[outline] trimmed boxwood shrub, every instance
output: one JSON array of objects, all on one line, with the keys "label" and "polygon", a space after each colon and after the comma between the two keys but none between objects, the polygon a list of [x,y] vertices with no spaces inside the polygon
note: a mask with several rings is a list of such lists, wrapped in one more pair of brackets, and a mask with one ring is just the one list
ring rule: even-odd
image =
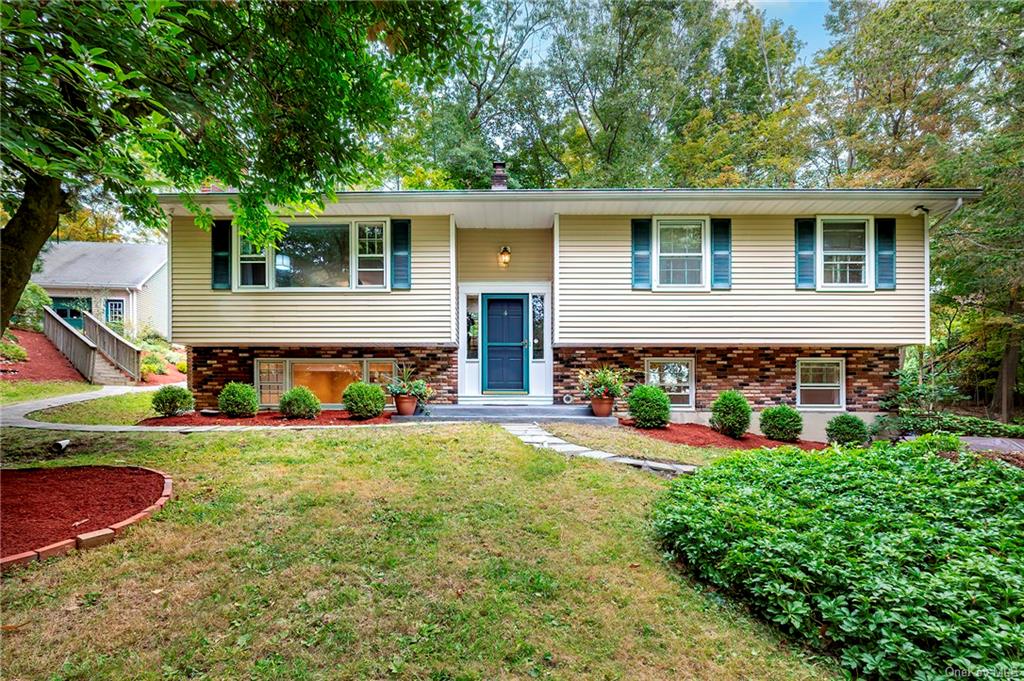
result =
[{"label": "trimmed boxwood shrub", "polygon": [[913,442],[876,443],[870,448],[803,452],[791,447],[757,450],[725,458],[675,480],[654,508],[653,521],[658,539],[698,577],[748,604],[754,611],[810,646],[836,655],[853,678],[940,678],[947,668],[1006,669],[1024,656],[1024,631],[1019,599],[1024,587],[1024,471],[969,454],[955,454],[959,442],[953,436],[925,436]]},{"label": "trimmed boxwood shrub", "polygon": [[249,384],[237,382],[229,382],[221,391],[218,397],[218,407],[220,412],[230,417],[250,417],[255,416],[259,408],[258,396],[255,388]]},{"label": "trimmed boxwood shrub", "polygon": [[748,431],[750,423],[752,411],[747,401],[740,392],[733,390],[728,390],[721,393],[711,406],[712,415],[710,420],[710,424],[712,428],[730,437],[739,438]]},{"label": "trimmed boxwood shrub", "polygon": [[155,392],[152,398],[153,409],[162,417],[177,416],[194,410],[195,402],[192,393],[186,388],[178,386],[167,385],[160,388]]},{"label": "trimmed boxwood shrub", "polygon": [[385,392],[381,386],[369,384],[361,381],[357,381],[349,385],[344,392],[343,399],[345,407],[355,419],[368,419],[382,415],[386,402]]},{"label": "trimmed boxwood shrub", "polygon": [[321,403],[318,397],[308,388],[304,386],[298,386],[290,389],[281,396],[279,404],[279,411],[288,418],[315,419],[321,412]]},{"label": "trimmed boxwood shrub", "polygon": [[670,415],[670,401],[666,393],[660,387],[648,385],[637,385],[630,393],[627,398],[628,409],[635,425],[640,428],[662,428],[668,423]]},{"label": "trimmed boxwood shrub", "polygon": [[829,442],[845,445],[863,445],[869,438],[867,424],[860,418],[852,414],[843,413],[834,417],[826,424],[826,434]]},{"label": "trimmed boxwood shrub", "polygon": [[802,431],[802,415],[795,409],[787,405],[780,405],[764,409],[760,415],[760,429],[765,436],[771,439],[786,442],[794,442],[799,439]]}]

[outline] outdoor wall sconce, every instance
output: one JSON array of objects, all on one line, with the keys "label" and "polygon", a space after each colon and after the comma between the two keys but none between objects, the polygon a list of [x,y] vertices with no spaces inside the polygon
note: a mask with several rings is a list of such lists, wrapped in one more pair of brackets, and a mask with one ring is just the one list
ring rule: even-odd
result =
[{"label": "outdoor wall sconce", "polygon": [[503,268],[507,268],[510,264],[511,260],[511,252],[508,246],[502,246],[499,252],[498,257],[498,262],[499,266]]}]

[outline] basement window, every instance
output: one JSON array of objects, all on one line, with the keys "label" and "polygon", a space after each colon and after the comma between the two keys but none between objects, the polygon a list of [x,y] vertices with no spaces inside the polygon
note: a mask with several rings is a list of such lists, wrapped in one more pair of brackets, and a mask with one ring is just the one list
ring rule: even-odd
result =
[{"label": "basement window", "polygon": [[324,406],[343,407],[342,397],[346,388],[353,382],[360,381],[383,386],[390,382],[396,374],[395,361],[391,359],[340,359],[297,358],[293,359],[256,359],[256,386],[261,406],[276,408],[283,393],[292,387],[303,386],[311,390]]},{"label": "basement window", "polygon": [[841,409],[845,407],[845,363],[843,359],[797,359],[797,407],[809,409]]},{"label": "basement window", "polygon": [[668,395],[672,408],[685,409],[692,409],[694,405],[694,358],[647,358],[645,362],[645,383],[662,388]]}]

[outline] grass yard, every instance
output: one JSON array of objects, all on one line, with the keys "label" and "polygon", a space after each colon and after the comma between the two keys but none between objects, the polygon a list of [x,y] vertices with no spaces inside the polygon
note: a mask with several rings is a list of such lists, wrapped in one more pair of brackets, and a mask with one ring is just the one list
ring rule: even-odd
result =
[{"label": "grass yard", "polygon": [[667,442],[640,434],[628,428],[599,426],[570,423],[544,424],[544,428],[558,437],[575,444],[613,453],[646,459],[655,459],[700,465],[706,464],[734,451],[729,449],[708,447],[695,447]]},{"label": "grass yard", "polygon": [[223,678],[344,678],[813,679],[833,676],[837,669],[783,643],[775,633],[716,595],[691,584],[663,559],[649,529],[649,512],[667,482],[631,469],[534,450],[495,426],[469,425],[317,432],[255,432],[185,435],[72,433],[72,447],[58,460],[45,447],[60,434],[6,430],[3,435],[4,466],[136,463],[164,470],[175,478],[175,497],[159,516],[134,528],[115,544],[36,566],[4,578],[0,598],[4,621],[2,663],[6,678],[100,679]]},{"label": "grass yard", "polygon": [[133,425],[143,419],[156,416],[156,412],[152,408],[153,390],[99,398],[34,412],[29,415],[34,420],[56,423]]},{"label": "grass yard", "polygon": [[21,402],[60,396],[70,394],[99,390],[101,386],[94,385],[80,381],[59,381],[2,380],[0,384],[0,405],[7,405]]}]

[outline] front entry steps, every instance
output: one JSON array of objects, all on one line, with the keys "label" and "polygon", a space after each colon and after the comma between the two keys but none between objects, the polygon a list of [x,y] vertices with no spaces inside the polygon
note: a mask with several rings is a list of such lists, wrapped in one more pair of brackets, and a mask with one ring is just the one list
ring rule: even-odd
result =
[{"label": "front entry steps", "polygon": [[439,421],[506,423],[528,423],[559,422],[582,423],[594,425],[613,426],[619,425],[616,417],[595,417],[587,405],[550,405],[542,406],[520,405],[455,405],[430,405],[428,414],[419,413],[412,416],[392,416],[391,422]]}]

